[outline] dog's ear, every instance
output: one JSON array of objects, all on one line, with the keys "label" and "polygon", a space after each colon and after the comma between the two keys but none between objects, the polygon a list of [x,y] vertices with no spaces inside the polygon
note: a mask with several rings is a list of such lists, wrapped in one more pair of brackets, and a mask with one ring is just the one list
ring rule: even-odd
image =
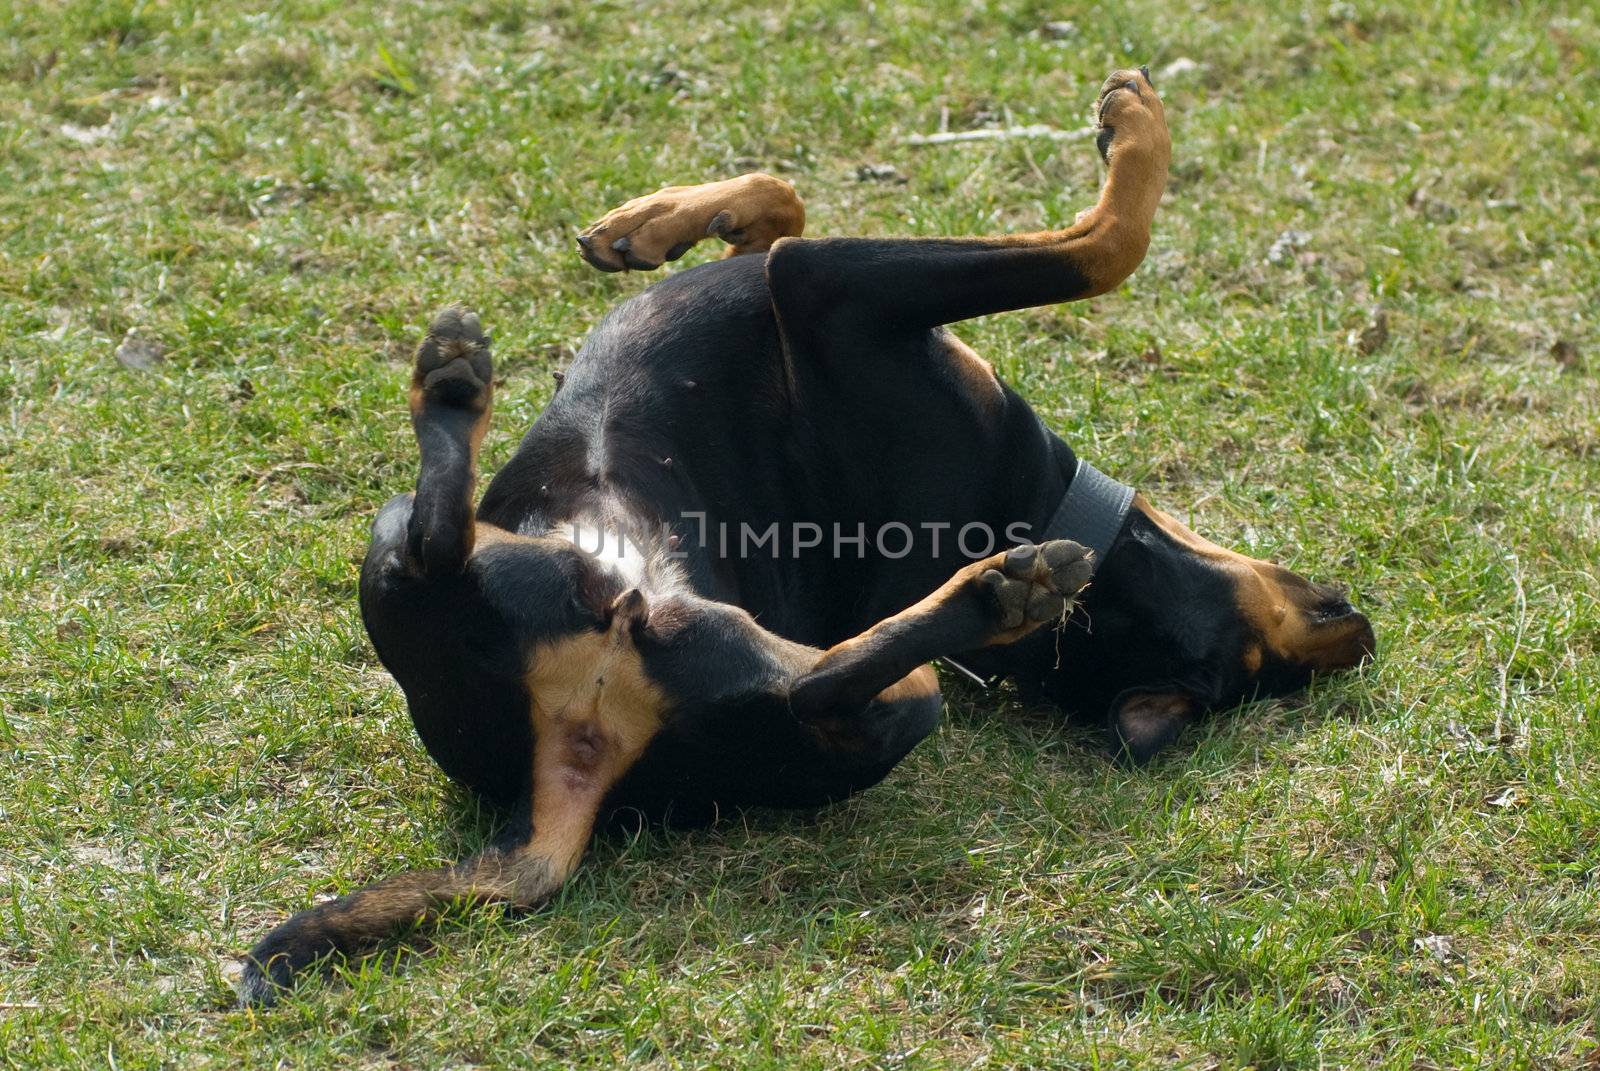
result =
[{"label": "dog's ear", "polygon": [[621,629],[630,633],[634,628],[642,626],[649,616],[649,603],[639,588],[633,587],[619,595],[613,600],[607,612],[610,629]]},{"label": "dog's ear", "polygon": [[1183,691],[1163,691],[1129,690],[1121,694],[1112,706],[1111,727],[1115,736],[1114,747],[1134,765],[1143,765],[1178,738],[1182,731],[1198,717],[1200,704],[1191,693]]}]

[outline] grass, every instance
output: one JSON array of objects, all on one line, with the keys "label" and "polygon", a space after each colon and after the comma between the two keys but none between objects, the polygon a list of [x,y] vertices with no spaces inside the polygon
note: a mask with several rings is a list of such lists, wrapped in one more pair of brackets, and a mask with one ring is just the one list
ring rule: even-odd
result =
[{"label": "grass", "polygon": [[[572,4],[16,0],[0,8],[0,934],[0,1066],[11,1067],[955,1067],[1592,1067],[1600,1057],[1600,511],[1600,270],[1600,30],[1587,3],[1350,2],[1283,5],[800,4],[728,10],[682,0]],[[767,168],[800,185],[814,233],[973,233],[1061,224],[1092,199],[1100,169],[1087,141],[907,147],[905,135],[1001,122],[1081,126],[1105,71],[1149,61],[1174,125],[1175,169],[1149,260],[1122,291],[1087,304],[973,322],[960,331],[1082,451],[1222,542],[1349,585],[1380,631],[1381,658],[1365,672],[1215,720],[1145,772],[1108,764],[1090,738],[956,684],[945,725],[878,789],[818,816],[752,815],[708,831],[603,843],[553,908],[528,921],[478,913],[440,931],[430,949],[306,988],[268,1015],[234,1010],[223,964],[308,897],[472,851],[492,826],[428,761],[360,629],[353,589],[370,513],[415,476],[402,398],[407,355],[430,309],[469,300],[493,328],[504,381],[485,467],[502,464],[590,324],[649,278],[600,276],[579,263],[570,235],[615,202],[662,185]],[[165,350],[145,371],[113,358],[130,327]],[[902,181],[858,181],[862,164],[891,164]]]}]

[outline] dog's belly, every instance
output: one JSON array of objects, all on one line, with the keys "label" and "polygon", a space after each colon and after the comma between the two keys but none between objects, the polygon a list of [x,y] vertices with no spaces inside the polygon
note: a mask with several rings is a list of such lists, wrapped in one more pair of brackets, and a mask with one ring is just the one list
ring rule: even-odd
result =
[{"label": "dog's belly", "polygon": [[672,529],[697,592],[743,606],[785,638],[824,647],[923,597],[963,565],[1005,542],[1011,526],[1041,519],[1062,489],[1049,444],[1032,412],[970,349],[943,330],[889,340],[844,334],[819,351],[786,347],[779,333],[759,257],[722,260],[672,276],[613,310],[582,346],[555,397],[485,493],[478,516],[513,531],[543,529],[571,515],[618,512]]}]

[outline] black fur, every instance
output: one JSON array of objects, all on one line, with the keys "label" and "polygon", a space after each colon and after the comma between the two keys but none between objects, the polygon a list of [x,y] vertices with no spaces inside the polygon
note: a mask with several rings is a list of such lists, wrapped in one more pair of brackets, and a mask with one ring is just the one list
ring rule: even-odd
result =
[{"label": "black fur", "polygon": [[[824,529],[975,522],[1039,538],[1066,488],[1075,457],[1007,386],[978,398],[969,373],[951,365],[929,296],[947,274],[953,287],[984,253],[979,243],[844,241],[782,243],[771,256],[722,260],[671,276],[613,310],[583,346],[554,398],[484,493],[478,518],[511,531],[542,532],[576,514],[622,518],[646,541],[675,533],[693,605],[675,604],[684,624],[675,642],[642,642],[648,668],[678,705],[665,731],[611,797],[618,810],[699,818],[734,805],[814,805],[871,784],[933,725],[932,711],[912,711],[877,727],[869,761],[840,772],[837,756],[820,754],[786,711],[756,711],[781,701],[761,685],[796,668],[754,665],[772,655],[740,634],[745,617],[724,612],[736,606],[781,638],[823,649],[855,635],[936,589],[967,561],[949,528],[937,549],[920,536],[906,558],[834,553],[826,545],[795,556],[727,553],[682,518],[700,514],[711,533],[813,522]],[[1309,668],[1270,662],[1253,676],[1239,662],[1252,633],[1235,606],[1231,581],[1134,512],[1070,621],[1009,646],[966,652],[962,660],[1035,688],[1070,714],[1108,724],[1115,699],[1132,689],[1180,688],[1208,708],[1303,686]],[[448,772],[498,801],[524,793],[526,703],[507,642],[595,624],[571,606],[582,562],[544,563],[407,596],[393,578],[381,517],[361,589],[368,626],[384,660],[404,685],[422,738]],[[1045,284],[1068,292],[1081,282],[1069,275],[1024,290],[1021,301],[980,290],[959,299],[960,314],[1041,300]],[[1010,251],[987,262],[1010,287]],[[871,271],[880,280],[868,299],[849,300]],[[525,620],[513,629],[497,613],[508,604]],[[963,653],[933,638],[936,653]]]}]

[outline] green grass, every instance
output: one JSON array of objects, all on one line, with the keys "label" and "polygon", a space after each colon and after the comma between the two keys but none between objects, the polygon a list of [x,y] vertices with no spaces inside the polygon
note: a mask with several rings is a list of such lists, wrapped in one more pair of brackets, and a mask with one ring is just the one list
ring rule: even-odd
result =
[{"label": "green grass", "polygon": [[[526,6],[507,1],[408,4],[13,1],[0,15],[0,1066],[723,1067],[1594,1067],[1600,1011],[1600,358],[1600,30],[1588,3],[1356,3],[862,6],[817,0],[768,11],[668,0]],[[603,843],[550,910],[523,921],[482,912],[440,930],[428,951],[305,989],[267,1015],[233,1010],[225,961],[310,897],[472,851],[492,826],[428,761],[360,629],[354,583],[372,510],[415,477],[403,397],[408,349],[436,305],[470,301],[495,331],[502,387],[485,468],[502,464],[590,324],[650,278],[597,275],[570,248],[577,227],[630,195],[762,167],[799,184],[814,233],[965,234],[1060,224],[1091,201],[1101,172],[1087,141],[908,147],[905,135],[994,121],[1080,127],[1104,73],[1149,61],[1168,102],[1176,160],[1149,261],[1120,292],[1090,303],[965,324],[962,333],[1083,452],[1218,540],[1350,586],[1379,629],[1381,656],[1367,671],[1216,720],[1142,773],[1107,763],[1090,737],[956,685],[945,725],[878,789],[818,816],[753,815],[704,832]],[[166,348],[153,370],[124,369],[112,353],[130,327]],[[905,183],[856,180],[865,163],[894,165]],[[1306,238],[1276,264],[1266,254],[1287,230]]]}]

